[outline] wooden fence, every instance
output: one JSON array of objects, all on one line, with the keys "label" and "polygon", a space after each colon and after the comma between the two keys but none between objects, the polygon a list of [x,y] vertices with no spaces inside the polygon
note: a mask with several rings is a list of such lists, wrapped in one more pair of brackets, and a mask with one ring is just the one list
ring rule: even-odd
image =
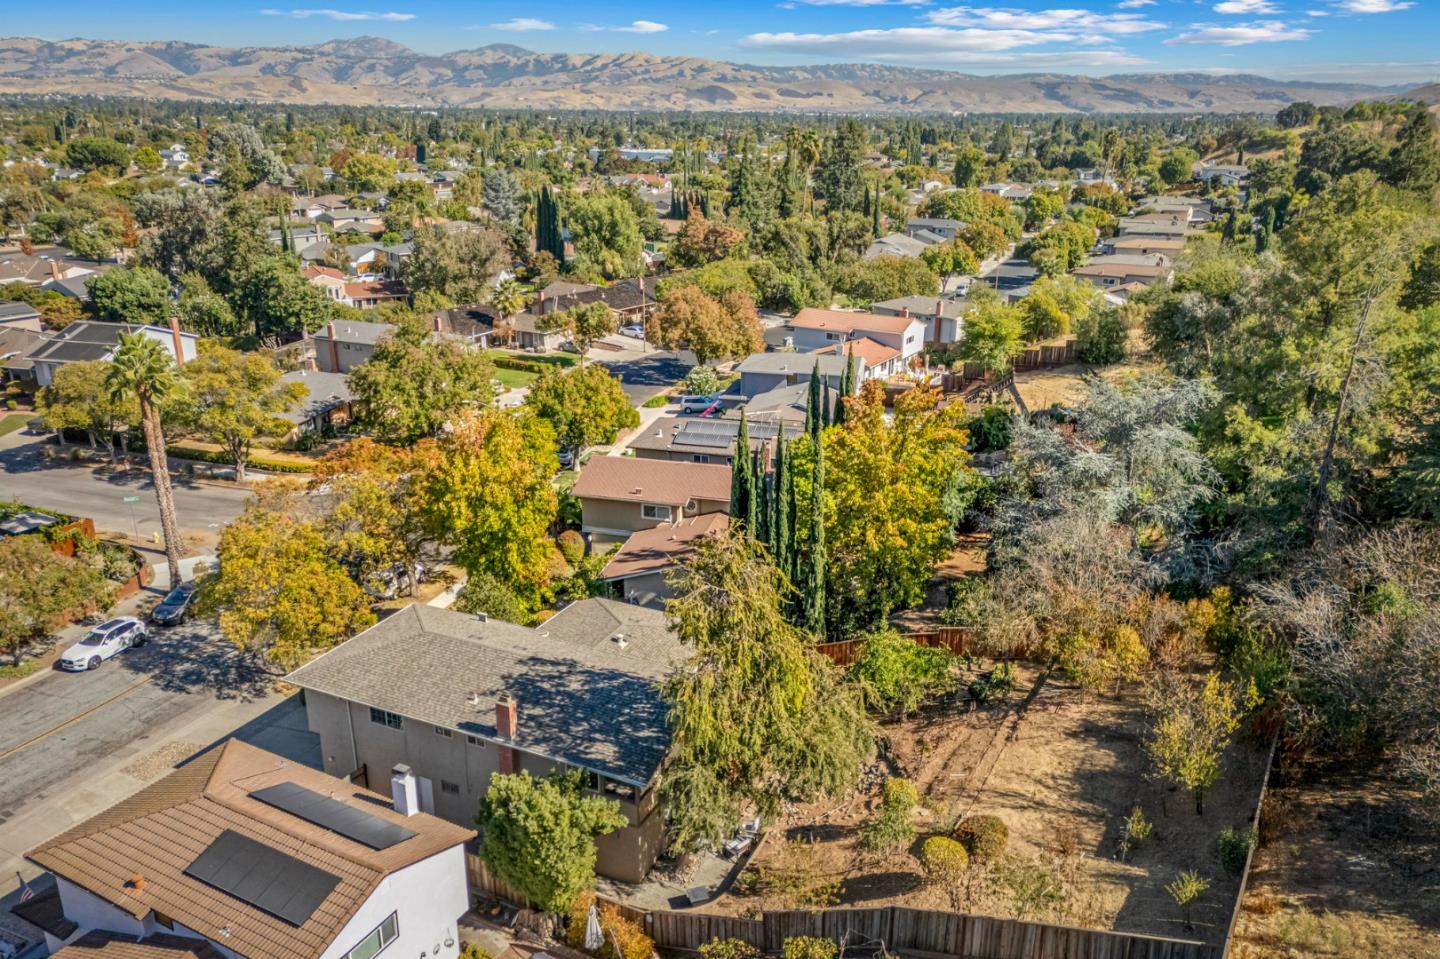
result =
[{"label": "wooden fence", "polygon": [[[935,630],[904,634],[921,646],[943,647],[958,655],[966,655],[970,652],[971,630],[967,627],[940,627]],[[831,659],[836,665],[844,667],[852,664],[861,654],[865,641],[862,637],[838,642],[819,644],[816,649]]]},{"label": "wooden fence", "polygon": [[836,909],[821,911],[766,912],[759,920],[681,912],[651,912],[646,927],[658,948],[694,952],[704,943],[719,938],[739,938],[771,955],[782,953],[785,940],[806,935],[859,945],[882,942],[887,952],[929,959],[933,957],[960,957],[964,959],[1222,959],[1223,948],[1193,941],[902,907],[881,907],[869,909]]}]

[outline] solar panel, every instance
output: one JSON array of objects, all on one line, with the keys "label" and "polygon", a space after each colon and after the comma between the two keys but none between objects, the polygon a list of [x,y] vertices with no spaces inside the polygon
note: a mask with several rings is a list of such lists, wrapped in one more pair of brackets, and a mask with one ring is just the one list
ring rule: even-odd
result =
[{"label": "solar panel", "polygon": [[338,876],[303,862],[269,846],[233,831],[225,830],[184,870],[185,874],[268,913],[296,927],[303,925],[340,882]]},{"label": "solar panel", "polygon": [[255,791],[248,794],[254,799],[377,850],[382,850],[414,837],[415,832],[397,824],[386,821],[368,812],[295,784],[287,782]]}]

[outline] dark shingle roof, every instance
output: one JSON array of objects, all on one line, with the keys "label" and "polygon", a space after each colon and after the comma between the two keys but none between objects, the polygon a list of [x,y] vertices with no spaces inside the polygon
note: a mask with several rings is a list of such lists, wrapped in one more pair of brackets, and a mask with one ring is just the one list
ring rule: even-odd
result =
[{"label": "dark shingle roof", "polygon": [[496,739],[495,702],[507,692],[518,701],[519,717],[514,747],[642,786],[651,781],[670,744],[665,705],[656,685],[685,656],[682,645],[666,626],[663,613],[609,600],[589,599],[572,604],[538,627],[530,628],[423,605],[410,606],[296,670],[287,679],[303,688],[490,740]]}]

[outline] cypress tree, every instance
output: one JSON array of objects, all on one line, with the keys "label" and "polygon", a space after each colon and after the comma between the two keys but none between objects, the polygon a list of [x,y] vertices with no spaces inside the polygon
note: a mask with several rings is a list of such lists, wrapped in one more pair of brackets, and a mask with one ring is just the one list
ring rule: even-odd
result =
[{"label": "cypress tree", "polygon": [[770,475],[770,493],[769,548],[775,564],[782,572],[788,572],[788,555],[786,551],[786,529],[788,522],[788,508],[786,482],[785,441],[782,427],[777,436]]},{"label": "cypress tree", "polygon": [[825,571],[827,562],[823,521],[824,456],[823,445],[817,442],[812,477],[812,486],[809,506],[810,518],[809,552],[806,570],[806,582],[802,585],[805,613],[805,627],[815,634],[818,641],[823,642],[825,637]]},{"label": "cypress tree", "polygon": [[750,527],[753,531],[753,538],[760,543],[767,543],[769,534],[768,496],[769,478],[763,467],[763,455],[758,453],[753,456],[751,467],[752,484]]},{"label": "cypress tree", "polygon": [[733,523],[743,524],[746,535],[753,538],[755,506],[753,477],[751,473],[753,460],[750,452],[747,420],[742,412],[732,460],[732,480],[730,514]]},{"label": "cypress tree", "polygon": [[845,422],[846,413],[845,398],[854,395],[855,387],[855,380],[857,373],[856,360],[852,349],[847,350],[847,364],[842,377],[840,393],[835,403],[833,414],[833,423],[839,425]]},{"label": "cypress tree", "polygon": [[862,209],[862,215],[868,218],[871,216],[871,193],[868,187],[864,190]]},{"label": "cypress tree", "polygon": [[823,428],[821,402],[822,395],[820,378],[819,363],[817,358],[814,365],[807,395],[807,405],[805,427],[806,431],[818,443],[821,430]]},{"label": "cypress tree", "polygon": [[879,191],[877,186],[875,199],[870,212],[872,220],[872,232],[878,238],[881,234],[881,214],[879,198]]}]

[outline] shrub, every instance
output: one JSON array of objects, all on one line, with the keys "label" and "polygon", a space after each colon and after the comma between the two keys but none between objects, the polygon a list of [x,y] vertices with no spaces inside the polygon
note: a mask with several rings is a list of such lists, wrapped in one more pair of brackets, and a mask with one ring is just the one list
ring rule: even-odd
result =
[{"label": "shrub", "polygon": [[1238,875],[1243,872],[1251,850],[1257,840],[1256,831],[1251,825],[1241,827],[1225,827],[1219,832],[1217,842],[1219,860],[1224,868],[1233,875]]},{"label": "shrub", "polygon": [[1202,877],[1194,870],[1188,870],[1178,874],[1175,880],[1165,887],[1176,903],[1181,907],[1186,930],[1193,929],[1193,924],[1191,916],[1193,903],[1199,899],[1210,888],[1210,881]]},{"label": "shrub", "polygon": [[[589,953],[600,959],[651,959],[655,944],[638,924],[621,916],[617,908],[609,903],[601,903],[599,910],[599,917],[604,941],[600,948]],[[574,948],[584,950],[584,940],[590,906],[596,902],[596,894],[588,889],[579,895],[567,914],[566,942]],[[616,950],[617,942],[619,949],[618,956]]]},{"label": "shrub", "polygon": [[918,794],[913,784],[902,778],[891,778],[886,780],[882,790],[881,804],[874,819],[864,825],[861,831],[861,846],[872,851],[893,850],[906,844],[914,837],[915,831],[911,816],[914,807],[918,800]]},{"label": "shrub", "polygon": [[714,940],[701,944],[698,950],[701,959],[749,959],[760,956],[761,952],[750,943],[742,939],[734,938]]},{"label": "shrub", "polygon": [[887,629],[870,636],[866,641],[862,655],[851,668],[849,677],[859,685],[867,708],[873,711],[889,712],[896,709],[903,714],[912,711],[926,700],[951,690],[955,683],[950,671],[955,657],[944,647],[924,647],[892,630]]},{"label": "shrub", "polygon": [[1014,418],[1009,408],[1000,404],[994,404],[984,407],[980,413],[966,420],[965,427],[970,432],[971,447],[974,452],[985,452],[1003,450],[1009,447],[1012,439]]},{"label": "shrub", "polygon": [[1153,824],[1145,817],[1140,805],[1135,805],[1123,824],[1121,838],[1118,844],[1120,861],[1124,862],[1130,851],[1147,841],[1153,834]]},{"label": "shrub", "polygon": [[1016,920],[1022,920],[1035,913],[1063,906],[1067,896],[1067,890],[1056,869],[1054,863],[1044,858],[1015,855],[1006,855],[995,864],[994,873],[995,883],[1008,895]]},{"label": "shrub", "polygon": [[670,401],[669,395],[662,393],[645,400],[642,405],[645,408],[649,409],[664,408]]},{"label": "shrub", "polygon": [[556,540],[560,552],[568,564],[572,567],[577,566],[584,557],[585,549],[585,543],[583,537],[578,531],[571,529],[566,529],[559,534]]},{"label": "shrub", "polygon": [[506,622],[523,624],[528,618],[525,608],[515,591],[496,577],[483,573],[478,573],[470,576],[457,597],[454,606],[457,611],[468,613],[482,613]]},{"label": "shrub", "polygon": [[1083,363],[1101,365],[1117,363],[1125,359],[1129,333],[1125,320],[1118,310],[1108,309],[1095,311],[1076,321],[1075,330],[1077,338],[1077,356]]},{"label": "shrub", "polygon": [[932,883],[949,884],[962,874],[971,862],[971,854],[965,851],[965,847],[946,835],[932,835],[920,848],[920,867]]},{"label": "shrub", "polygon": [[1015,684],[1013,664],[1003,660],[987,673],[971,682],[968,688],[969,695],[978,703],[982,704],[997,697],[1006,695],[1014,689]]},{"label": "shrub", "polygon": [[482,947],[472,943],[467,943],[462,948],[460,955],[460,959],[492,959],[490,953]]},{"label": "shrub", "polygon": [[839,952],[837,944],[830,939],[807,936],[798,936],[785,939],[782,948],[783,959],[837,959]]},{"label": "shrub", "polygon": [[694,394],[708,395],[717,392],[720,387],[719,377],[714,370],[707,366],[700,365],[693,368],[687,373],[684,382],[684,387],[687,392]]},{"label": "shrub", "polygon": [[983,862],[995,860],[1004,852],[1008,843],[1008,827],[998,816],[981,814],[967,817],[957,827],[955,837],[963,846],[971,858]]}]

